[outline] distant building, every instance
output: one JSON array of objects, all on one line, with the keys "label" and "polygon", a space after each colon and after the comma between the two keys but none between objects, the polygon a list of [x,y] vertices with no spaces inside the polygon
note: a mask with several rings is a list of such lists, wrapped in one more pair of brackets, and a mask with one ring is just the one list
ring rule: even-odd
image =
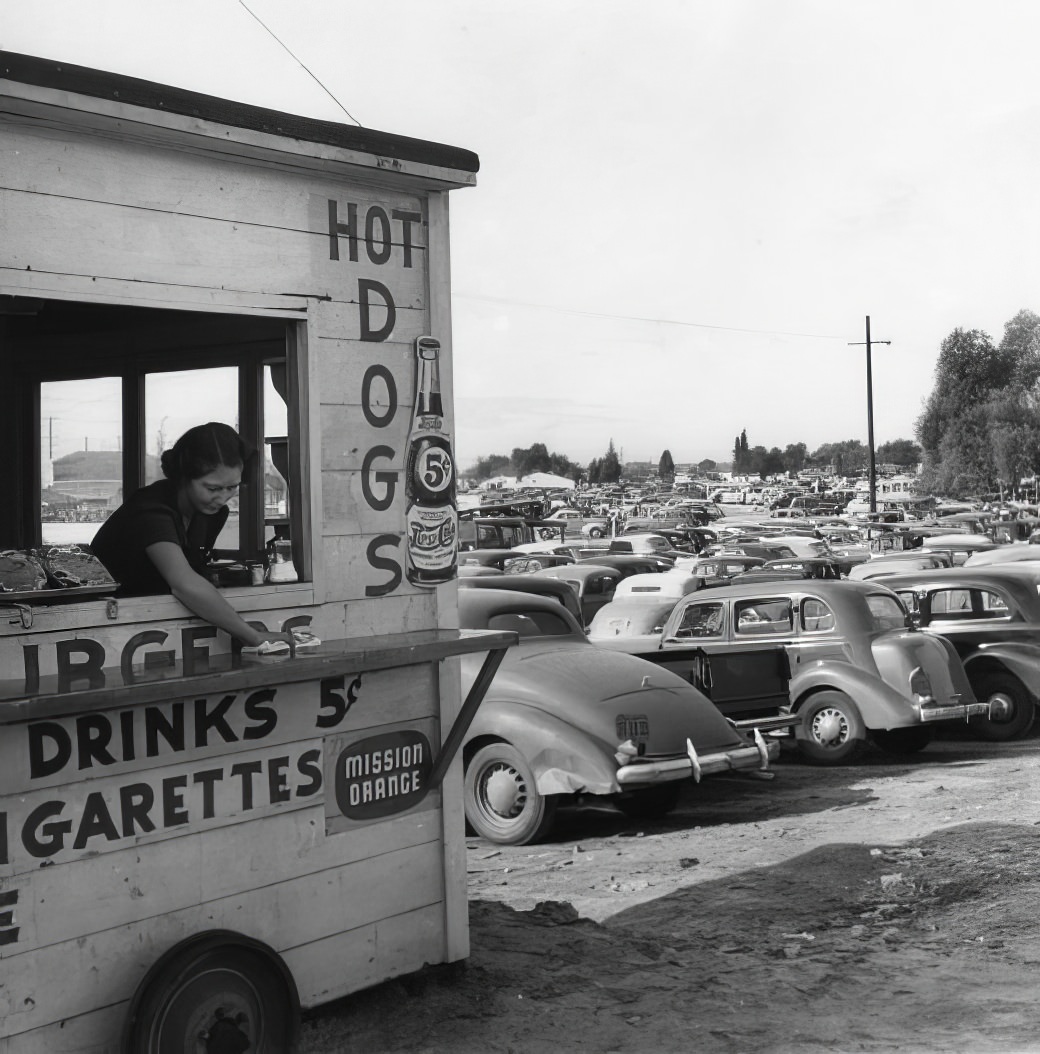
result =
[{"label": "distant building", "polygon": [[[77,504],[112,510],[122,504],[122,453],[118,451],[76,451],[52,461],[53,489],[73,499]],[[153,479],[162,477],[158,458],[152,455],[146,455],[146,478]]]}]

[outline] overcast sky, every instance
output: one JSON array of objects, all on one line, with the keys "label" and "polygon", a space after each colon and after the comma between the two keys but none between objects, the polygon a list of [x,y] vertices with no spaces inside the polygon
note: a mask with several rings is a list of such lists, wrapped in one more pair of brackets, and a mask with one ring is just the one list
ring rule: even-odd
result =
[{"label": "overcast sky", "polygon": [[[349,121],[330,94],[363,126],[470,148],[480,155],[478,186],[451,195],[457,442],[460,463],[538,442],[581,463],[604,453],[611,438],[625,459],[653,460],[668,448],[677,462],[727,458],[742,428],[753,447],[867,438],[864,349],[864,319],[871,316],[873,354],[875,440],[911,438],[942,339],[956,327],[984,329],[999,341],[1005,323],[1023,308],[1040,311],[1040,78],[1035,71],[1040,5],[1029,0],[712,0],[245,0],[153,0],[9,0],[0,23],[0,48],[104,69],[309,116]],[[289,56],[249,12],[264,22],[297,57]]]}]

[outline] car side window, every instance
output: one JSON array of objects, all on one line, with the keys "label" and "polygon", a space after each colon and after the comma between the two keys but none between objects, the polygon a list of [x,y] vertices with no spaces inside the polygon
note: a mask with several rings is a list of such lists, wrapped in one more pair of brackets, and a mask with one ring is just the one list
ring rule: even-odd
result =
[{"label": "car side window", "polygon": [[599,596],[611,593],[614,591],[615,580],[610,576],[590,576],[586,581],[586,595],[592,595]]},{"label": "car side window", "polygon": [[915,612],[919,610],[918,600],[916,592],[912,589],[903,591],[897,591],[897,595],[908,612]]},{"label": "car side window", "polygon": [[724,627],[724,604],[715,602],[692,604],[686,608],[676,635],[683,638],[695,638],[716,637],[721,635]]},{"label": "car side window", "polygon": [[760,600],[754,599],[737,602],[734,606],[736,626],[737,635],[759,635],[789,632],[793,630],[792,604],[789,598],[772,598]]},{"label": "car side window", "polygon": [[688,638],[713,637],[720,637],[726,623],[725,605],[718,603],[711,604],[690,604],[683,613],[683,620],[676,631],[676,636]]},{"label": "car side window", "polygon": [[803,630],[810,632],[820,632],[833,630],[835,625],[835,618],[833,613],[825,603],[819,599],[810,597],[803,600],[801,607],[801,625]]},{"label": "car side window", "polygon": [[976,617],[973,605],[972,590],[964,589],[945,589],[935,591],[931,594],[930,601],[931,613],[933,617],[945,620],[970,619]]}]

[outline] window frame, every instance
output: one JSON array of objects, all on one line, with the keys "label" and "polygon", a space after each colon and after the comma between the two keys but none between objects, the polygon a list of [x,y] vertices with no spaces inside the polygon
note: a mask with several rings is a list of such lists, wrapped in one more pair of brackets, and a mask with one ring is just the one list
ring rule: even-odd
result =
[{"label": "window frame", "polygon": [[[257,451],[247,468],[239,500],[240,520],[239,546],[234,552],[243,560],[261,559],[265,548],[264,536],[270,520],[265,514],[265,471],[268,454],[263,417],[265,367],[282,365],[284,373],[290,478],[287,482],[293,556],[300,582],[314,580],[309,540],[310,512],[305,496],[304,408],[301,402],[300,359],[305,353],[305,336],[298,318],[218,312],[184,312],[183,341],[177,339],[183,331],[169,321],[179,311],[157,309],[155,321],[141,315],[141,326],[128,337],[88,335],[81,341],[71,334],[19,337],[3,345],[13,364],[12,415],[2,433],[13,442],[15,457],[0,481],[16,496],[5,514],[0,513],[0,538],[16,549],[42,546],[42,483],[40,469],[43,448],[41,386],[48,383],[110,377],[119,379],[122,460],[121,481],[125,496],[144,486],[147,448],[145,390],[146,377],[166,373],[229,367],[237,370],[237,423],[240,434]],[[117,311],[146,311],[131,305],[116,303],[103,305]],[[63,307],[97,307],[82,301],[63,301]]]}]

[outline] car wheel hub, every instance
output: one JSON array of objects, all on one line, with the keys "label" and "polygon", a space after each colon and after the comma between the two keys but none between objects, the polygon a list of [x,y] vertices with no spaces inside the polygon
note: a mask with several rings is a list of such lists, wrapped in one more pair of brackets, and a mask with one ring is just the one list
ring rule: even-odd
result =
[{"label": "car wheel hub", "polygon": [[1009,720],[1013,716],[1015,709],[1014,701],[1005,693],[998,692],[990,696],[988,700],[989,709],[988,714],[990,720],[1001,722]]},{"label": "car wheel hub", "polygon": [[513,818],[522,812],[527,796],[526,787],[520,774],[513,768],[501,764],[486,775],[484,783],[484,798],[491,810],[502,817]]},{"label": "car wheel hub", "polygon": [[848,727],[843,714],[838,710],[831,708],[824,708],[813,717],[812,724],[813,737],[821,744],[827,746],[836,746],[843,742],[848,736]]}]

